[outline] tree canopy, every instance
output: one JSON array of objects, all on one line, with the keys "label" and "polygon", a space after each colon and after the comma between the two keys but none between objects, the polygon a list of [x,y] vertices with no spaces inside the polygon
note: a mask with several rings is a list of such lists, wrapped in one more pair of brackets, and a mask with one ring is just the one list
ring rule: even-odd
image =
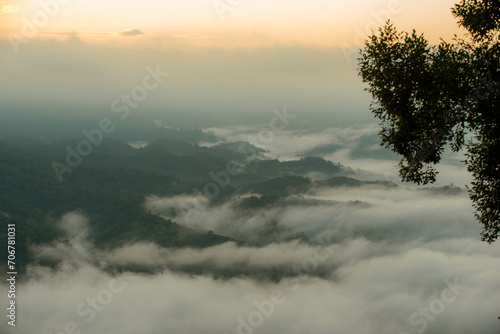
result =
[{"label": "tree canopy", "polygon": [[437,173],[435,165],[439,163],[445,148],[449,145],[453,151],[466,150],[465,164],[473,179],[468,191],[476,212],[476,217],[483,226],[482,239],[490,243],[495,241],[500,233],[500,47],[499,43],[500,29],[500,0],[463,0],[452,8],[452,13],[466,32],[464,39],[456,36],[451,44],[443,40],[437,45],[431,45],[423,34],[400,32],[389,21],[368,39],[358,58],[359,74],[368,86],[367,91],[371,93],[373,101],[370,107],[375,116],[381,120],[381,144],[402,156],[399,173],[403,181],[425,184],[435,182]]}]

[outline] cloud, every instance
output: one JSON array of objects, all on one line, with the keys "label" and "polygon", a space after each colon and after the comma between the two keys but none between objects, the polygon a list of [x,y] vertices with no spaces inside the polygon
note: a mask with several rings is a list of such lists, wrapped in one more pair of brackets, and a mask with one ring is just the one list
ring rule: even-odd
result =
[{"label": "cloud", "polygon": [[[145,200],[145,208],[189,227],[231,236],[247,243],[241,244],[231,242],[203,249],[183,248],[164,248],[146,241],[106,250],[96,249],[87,237],[88,219],[80,212],[65,214],[58,223],[68,237],[51,244],[31,247],[38,260],[52,262],[52,267],[30,266],[26,278],[18,283],[19,299],[17,332],[62,333],[68,324],[84,331],[99,334],[158,333],[251,333],[357,333],[361,334],[396,333],[466,334],[474,331],[489,334],[497,333],[500,265],[500,246],[483,244],[479,239],[480,228],[474,220],[469,200],[465,191],[454,193],[399,187],[389,188],[373,185],[358,187],[316,187],[302,196],[290,196],[264,209],[246,210],[239,205],[245,196],[241,195],[219,205],[209,205],[203,197],[181,196],[166,198],[151,196]],[[15,331],[3,322],[0,331],[9,334]],[[5,295],[7,286],[1,285],[0,293]],[[359,202],[370,205],[355,205]]]},{"label": "cloud", "polygon": [[64,215],[59,223],[60,226],[66,233],[70,238],[79,239],[83,234],[84,238],[86,235],[86,231],[88,227],[88,221],[85,217],[80,214],[76,212],[72,212]]},{"label": "cloud", "polygon": [[130,29],[123,31],[115,33],[120,36],[126,37],[133,36],[142,35],[145,33],[138,29],[133,28],[135,29]]},{"label": "cloud", "polygon": [[[283,131],[273,133],[272,140],[265,142],[259,139],[259,132],[268,129],[268,125],[264,124],[209,127],[206,131],[210,131],[220,137],[224,138],[226,142],[241,141],[249,142],[270,152],[265,155],[269,158],[284,160],[296,160],[303,156],[319,156],[325,159],[348,167],[347,175],[363,180],[388,180],[393,182],[400,183],[400,179],[398,175],[398,164],[400,157],[380,145],[381,140],[378,134],[380,127],[377,123],[351,125],[342,127],[333,127],[322,129],[298,129],[292,124]],[[437,180],[437,185],[457,184],[462,187],[470,183],[471,177],[464,167],[463,161],[465,157],[463,152],[453,152],[448,148],[437,168],[440,173]]]},{"label": "cloud", "polygon": [[329,276],[336,267],[338,259],[334,261],[330,254],[339,251],[334,247],[330,248],[300,244],[296,241],[278,244],[272,244],[261,247],[238,246],[237,244],[230,242],[224,244],[203,249],[192,249],[188,248],[176,249],[165,249],[151,243],[137,243],[133,245],[122,247],[102,256],[103,264],[110,266],[119,266],[124,267],[131,266],[135,268],[149,268],[175,271],[181,273],[194,273],[229,278],[239,276],[262,280],[278,280],[291,276],[303,275],[293,271],[294,266],[301,266],[304,259],[309,257],[313,258],[315,254],[321,260],[314,272],[304,272],[303,274],[314,276]]},{"label": "cloud", "polygon": [[[269,245],[261,248],[240,246],[230,243],[205,249],[164,249],[149,243],[130,245],[108,252],[95,252],[77,263],[68,259],[55,268],[32,266],[25,280],[18,282],[18,318],[15,329],[1,322],[0,330],[7,334],[22,332],[43,334],[65,332],[66,325],[97,334],[162,333],[236,333],[253,331],[265,334],[286,333],[353,333],[357,334],[400,333],[418,333],[425,325],[425,334],[467,334],[473,331],[489,334],[497,333],[499,291],[497,279],[500,274],[500,248],[486,245],[475,238],[453,238],[445,236],[439,240],[427,242],[418,241],[391,243],[360,238],[333,245],[329,252],[321,252],[317,268],[312,261],[315,247],[296,242]],[[277,266],[299,266],[304,275],[282,279],[278,282],[262,281],[243,277],[223,279],[205,275],[188,275],[168,269],[150,275],[127,272],[111,273],[102,262],[119,264],[144,263],[149,264],[168,263],[183,267],[202,263],[225,269],[244,264],[251,270],[265,271]],[[60,221],[64,226],[73,227],[86,218],[72,212]],[[8,287],[0,285],[0,293],[5,295]],[[319,276],[314,273],[326,270],[329,274]]]},{"label": "cloud", "polygon": [[39,245],[32,246],[31,250],[36,258],[45,261],[56,263],[61,261],[78,262],[91,262],[93,255],[92,250],[93,246],[88,240],[88,218],[77,212],[71,212],[64,215],[58,223],[59,227],[66,233],[67,238],[62,241],[58,241],[51,244]]},{"label": "cloud", "polygon": [[[316,148],[324,146],[336,146],[352,149],[356,147],[357,143],[362,136],[372,134],[378,132],[378,126],[375,124],[362,125],[345,127],[333,127],[314,132],[309,129],[296,129],[292,124],[283,131],[274,132],[271,140],[265,141],[259,140],[259,133],[264,130],[269,130],[268,124],[262,124],[258,125],[213,127],[207,129],[207,131],[212,131],[216,136],[223,137],[228,141],[245,141],[276,154],[280,154],[280,159],[296,159],[296,156],[305,155]],[[270,113],[270,119],[274,116]],[[289,112],[293,115],[293,111]]]},{"label": "cloud", "polygon": [[196,197],[184,196],[164,198],[152,196],[146,199],[145,207],[149,210],[191,228],[206,231],[210,231],[255,245],[262,245],[278,241],[285,241],[303,236],[314,242],[320,242],[329,237],[334,243],[351,238],[363,237],[372,240],[412,240],[416,239],[437,240],[443,237],[479,237],[480,227],[474,219],[471,204],[465,191],[455,194],[425,191],[401,186],[389,189],[382,186],[366,185],[361,187],[351,188],[347,187],[317,187],[300,196],[290,196],[266,207],[246,209],[240,205],[246,196],[236,197],[220,205],[208,205],[205,196]]}]

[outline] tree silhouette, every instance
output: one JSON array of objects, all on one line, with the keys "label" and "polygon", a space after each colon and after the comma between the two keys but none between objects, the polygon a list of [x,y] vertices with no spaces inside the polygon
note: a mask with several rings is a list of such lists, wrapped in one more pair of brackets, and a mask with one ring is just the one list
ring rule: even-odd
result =
[{"label": "tree silhouette", "polygon": [[373,100],[369,108],[381,122],[381,144],[402,156],[399,173],[403,181],[425,184],[435,182],[437,173],[435,165],[439,163],[446,146],[450,145],[453,151],[466,150],[466,166],[474,179],[468,192],[476,210],[476,217],[483,225],[482,240],[491,243],[498,238],[500,231],[500,56],[499,36],[500,28],[500,0],[464,0],[452,7],[452,13],[458,20],[459,25],[466,29],[465,39],[455,36],[452,44],[443,41],[438,45],[431,45],[423,36],[416,33],[398,32],[389,21],[366,41],[365,46],[360,52],[359,63],[359,74],[368,86],[366,90],[372,94]]}]

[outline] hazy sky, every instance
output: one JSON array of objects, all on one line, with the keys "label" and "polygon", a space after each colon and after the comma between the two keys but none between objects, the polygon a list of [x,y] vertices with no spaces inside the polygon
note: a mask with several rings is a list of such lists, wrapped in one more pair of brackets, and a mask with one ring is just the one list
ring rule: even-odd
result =
[{"label": "hazy sky", "polygon": [[[389,17],[400,30],[418,29],[435,42],[439,36],[449,40],[458,29],[450,11],[455,1],[365,0],[268,1],[260,0],[231,0],[232,8],[223,6],[230,0],[136,1],[59,0],[62,4],[54,6],[55,0],[1,0],[0,47],[0,98],[4,99],[2,115],[14,110],[32,110],[36,104],[38,116],[44,111],[69,113],[109,115],[111,102],[142,82],[146,67],[160,67],[172,75],[142,103],[136,112],[168,115],[171,122],[175,114],[199,116],[187,121],[196,126],[214,126],[217,118],[223,123],[230,123],[236,120],[249,123],[249,116],[262,115],[256,122],[265,122],[272,108],[286,105],[310,124],[321,123],[327,127],[339,125],[374,121],[368,110],[370,96],[363,91],[364,86],[356,73],[356,58],[365,38]],[[40,6],[47,4],[47,15]]]},{"label": "hazy sky", "polygon": [[0,31],[17,33],[21,32],[27,20],[35,24],[39,18],[39,32],[36,37],[47,36],[47,33],[87,33],[86,38],[96,41],[116,39],[115,35],[101,34],[137,29],[145,33],[134,39],[134,43],[151,43],[172,46],[173,40],[183,40],[185,45],[200,46],[251,47],[276,43],[328,47],[338,46],[342,43],[352,44],[360,30],[368,32],[375,27],[389,18],[403,29],[416,29],[426,33],[434,39],[442,36],[448,38],[458,31],[450,10],[455,1],[451,0],[432,1],[392,0],[282,0],[269,1],[261,0],[204,0],[164,1],[152,0],[136,1],[60,0],[65,5],[49,6],[52,15],[46,23],[37,14],[41,9],[39,2],[34,0],[2,0],[0,4],[4,27],[0,27]]}]

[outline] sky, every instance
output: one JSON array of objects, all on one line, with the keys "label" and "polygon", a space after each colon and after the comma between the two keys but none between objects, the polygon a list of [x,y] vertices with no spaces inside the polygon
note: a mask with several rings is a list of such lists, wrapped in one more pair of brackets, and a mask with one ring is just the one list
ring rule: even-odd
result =
[{"label": "sky", "polygon": [[138,111],[154,120],[163,118],[168,110],[168,122],[172,125],[214,126],[223,123],[264,122],[271,108],[286,105],[297,113],[302,113],[305,126],[329,126],[373,122],[371,114],[366,112],[371,99],[356,72],[358,51],[367,36],[390,18],[400,30],[418,29],[436,43],[440,37],[450,40],[453,34],[460,32],[450,12],[453,1],[420,1],[398,0],[376,1],[272,1],[232,1],[232,8],[219,15],[214,5],[222,6],[219,1],[208,0],[170,1],[61,1],[2,0],[0,39],[0,97],[4,99],[4,114],[11,116],[14,111],[33,109],[33,103],[41,111],[35,114],[47,113],[99,118],[110,111],[110,105],[114,99],[130,91],[146,76],[146,67],[161,68],[171,76],[142,102]]},{"label": "sky", "polygon": [[[370,0],[317,0],[313,1],[299,0],[280,0],[271,2],[262,0],[202,0],[170,1],[147,0],[143,1],[96,1],[61,0],[61,4],[55,1],[13,0],[2,0],[2,34],[22,32],[27,22],[36,23],[39,32],[29,37],[56,37],[60,34],[76,33],[89,40],[96,42],[118,42],[116,33],[136,29],[145,35],[135,35],[134,44],[160,44],[165,47],[172,47],[177,44],[187,47],[254,47],[277,44],[311,46],[326,48],[338,47],[341,43],[354,44],[360,31],[365,35],[390,18],[401,29],[416,29],[427,34],[433,40],[442,37],[448,38],[458,31],[450,11],[454,1]],[[44,7],[50,15],[47,21],[41,18],[40,12]]]}]

